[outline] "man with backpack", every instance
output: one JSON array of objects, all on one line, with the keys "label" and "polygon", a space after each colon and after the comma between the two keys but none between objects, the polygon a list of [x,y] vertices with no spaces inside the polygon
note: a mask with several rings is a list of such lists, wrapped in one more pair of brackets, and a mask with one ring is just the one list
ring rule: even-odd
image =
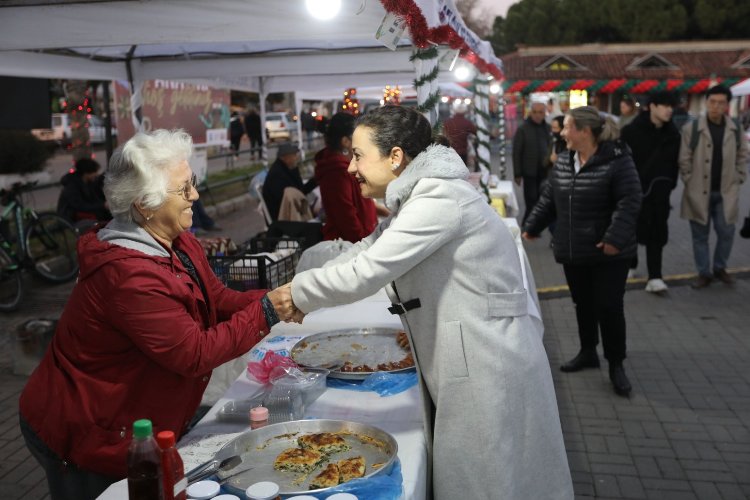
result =
[{"label": "man with backpack", "polygon": [[[685,185],[681,208],[681,217],[690,221],[694,255],[698,276],[692,287],[701,288],[709,286],[714,278],[731,285],[735,280],[725,271],[733,243],[735,226],[738,216],[739,190],[746,177],[747,160],[750,154],[747,141],[737,121],[729,118],[726,114],[732,97],[731,91],[724,85],[716,85],[706,92],[707,113],[697,120],[683,125],[679,159],[681,177]],[[708,240],[712,220],[717,238],[712,267],[710,261]]]}]

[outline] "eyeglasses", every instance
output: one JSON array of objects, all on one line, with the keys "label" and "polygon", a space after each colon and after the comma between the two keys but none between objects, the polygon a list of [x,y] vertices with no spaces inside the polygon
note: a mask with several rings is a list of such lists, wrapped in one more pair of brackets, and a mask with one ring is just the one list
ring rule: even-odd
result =
[{"label": "eyeglasses", "polygon": [[175,190],[167,190],[168,193],[181,194],[186,201],[189,201],[193,188],[197,189],[198,184],[197,177],[194,173],[189,182],[182,187]]}]

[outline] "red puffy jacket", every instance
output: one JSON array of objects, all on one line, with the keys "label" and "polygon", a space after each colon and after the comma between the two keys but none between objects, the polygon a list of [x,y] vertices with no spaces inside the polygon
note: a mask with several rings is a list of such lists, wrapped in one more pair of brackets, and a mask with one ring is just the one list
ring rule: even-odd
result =
[{"label": "red puffy jacket", "polygon": [[205,298],[176,255],[170,251],[170,257],[157,257],[97,240],[96,232],[89,232],[78,243],[80,274],[45,356],[26,384],[20,399],[20,414],[50,449],[61,458],[92,472],[122,478],[126,476],[127,449],[132,436],[132,422],[145,417],[152,420],[155,432],[168,429],[181,436],[195,412],[214,368],[249,351],[269,329],[259,301],[266,291],[238,292],[225,288],[212,272],[200,245],[190,233],[182,233],[172,245],[188,254],[207,290]]},{"label": "red puffy jacket", "polygon": [[315,177],[319,186],[323,205],[326,215],[326,220],[323,229],[324,240],[332,240],[338,238],[354,243],[371,234],[377,224],[377,216],[374,201],[363,197],[359,185],[354,177],[346,171],[350,162],[346,156],[329,148],[325,148],[316,154]]}]

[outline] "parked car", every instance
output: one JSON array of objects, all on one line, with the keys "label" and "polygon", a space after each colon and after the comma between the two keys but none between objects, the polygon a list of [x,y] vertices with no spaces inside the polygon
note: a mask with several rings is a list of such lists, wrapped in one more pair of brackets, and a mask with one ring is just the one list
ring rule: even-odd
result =
[{"label": "parked car", "polygon": [[291,123],[286,113],[282,112],[270,112],[266,114],[266,136],[269,141],[274,141],[278,140],[283,141],[289,141],[291,138]]},{"label": "parked car", "polygon": [[[71,132],[69,115],[65,113],[52,113],[51,129],[34,129],[30,132],[39,139],[45,142],[53,142],[66,148],[70,144]],[[106,136],[104,121],[96,115],[89,115],[88,119],[90,140],[92,144],[101,144],[105,142]],[[117,133],[116,128],[112,126],[112,134],[116,139]]]}]

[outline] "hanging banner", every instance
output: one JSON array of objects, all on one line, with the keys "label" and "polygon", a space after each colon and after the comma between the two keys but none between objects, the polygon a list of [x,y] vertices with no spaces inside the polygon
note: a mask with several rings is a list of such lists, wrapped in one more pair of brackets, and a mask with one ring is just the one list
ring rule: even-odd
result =
[{"label": "hanging banner", "polygon": [[[150,80],[143,83],[141,94],[141,116],[143,131],[163,128],[167,129],[182,128],[191,135],[195,143],[206,143],[208,129],[226,129],[229,124],[229,116],[230,94],[229,90],[212,88],[207,86],[164,80]],[[114,87],[115,113],[116,126],[118,131],[118,141],[122,143],[134,135],[135,131],[131,117],[131,96],[128,83],[124,81],[116,81]]]}]

